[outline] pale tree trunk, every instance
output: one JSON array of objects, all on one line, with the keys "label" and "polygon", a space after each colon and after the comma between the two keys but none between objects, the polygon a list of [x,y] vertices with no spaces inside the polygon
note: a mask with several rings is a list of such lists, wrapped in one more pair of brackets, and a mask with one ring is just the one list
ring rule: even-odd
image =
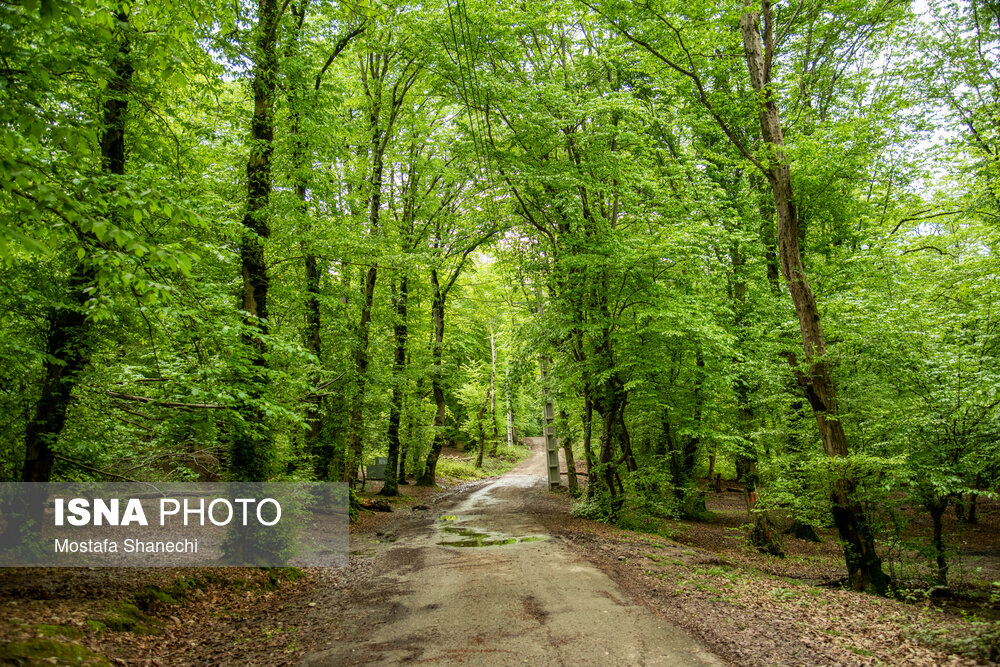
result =
[{"label": "pale tree trunk", "polygon": [[477,458],[474,466],[478,469],[482,467],[485,450],[486,431],[483,424],[483,420],[488,406],[491,393],[488,388],[484,396],[483,403],[477,415],[477,427],[478,435]]},{"label": "pale tree trunk", "polygon": [[489,341],[490,339],[491,361],[490,385],[489,389],[490,395],[490,413],[492,437],[490,456],[497,457],[499,438],[496,414],[496,390],[495,386],[497,354],[495,336],[490,326]]},{"label": "pale tree trunk", "polygon": [[[751,84],[761,98],[759,120],[763,140],[774,152],[763,166],[773,194],[777,217],[777,237],[781,269],[798,317],[805,356],[806,372],[799,370],[793,355],[788,355],[814,412],[824,450],[831,458],[848,456],[846,437],[840,421],[834,381],[826,354],[826,346],[818,308],[803,268],[799,240],[799,223],[792,184],[791,171],[784,152],[784,142],[775,93],[770,81],[773,35],[770,2],[764,0],[763,9],[768,48],[766,53],[758,26],[760,15],[748,10],[741,16],[740,25]],[[860,504],[854,497],[856,481],[846,476],[835,481],[832,497],[834,520],[843,544],[849,583],[853,589],[884,593],[888,584],[875,548],[874,537]]]}]

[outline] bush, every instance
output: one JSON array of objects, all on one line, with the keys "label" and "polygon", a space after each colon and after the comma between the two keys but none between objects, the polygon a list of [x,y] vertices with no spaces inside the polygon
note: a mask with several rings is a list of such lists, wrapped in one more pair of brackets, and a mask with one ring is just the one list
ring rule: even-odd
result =
[{"label": "bush", "polygon": [[572,514],[579,517],[604,523],[611,523],[614,514],[610,496],[605,492],[595,494],[589,498],[584,498],[577,502],[572,507]]}]

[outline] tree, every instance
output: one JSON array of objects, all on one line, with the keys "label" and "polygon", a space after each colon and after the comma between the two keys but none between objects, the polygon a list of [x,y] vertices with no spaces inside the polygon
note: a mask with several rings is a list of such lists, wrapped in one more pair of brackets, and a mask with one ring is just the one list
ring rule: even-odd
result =
[{"label": "tree", "polygon": [[472,219],[474,224],[464,229],[452,226],[458,222],[455,207],[448,204],[448,212],[435,217],[430,238],[430,252],[431,316],[433,327],[431,387],[435,408],[433,441],[425,463],[424,471],[417,481],[417,485],[430,486],[435,484],[437,462],[444,444],[447,409],[444,392],[443,355],[447,298],[465,268],[470,255],[478,248],[492,239],[500,230],[500,221],[490,219],[482,220]]},{"label": "tree", "polygon": [[239,246],[243,284],[241,300],[245,329],[243,340],[249,352],[248,376],[244,381],[248,393],[239,411],[241,419],[232,442],[231,470],[236,478],[245,481],[264,481],[270,476],[273,444],[260,402],[263,389],[267,384],[268,295],[270,284],[265,257],[265,244],[271,232],[268,218],[272,184],[272,160],[275,129],[275,99],[279,62],[277,39],[280,16],[276,0],[258,0],[257,17],[251,88],[253,93],[253,112],[251,124],[249,155],[246,167],[247,207],[242,223],[245,230]]},{"label": "tree", "polygon": [[[772,192],[777,221],[777,242],[782,273],[797,314],[804,355],[804,369],[800,368],[796,353],[789,352],[787,358],[813,410],[824,449],[830,457],[846,457],[849,452],[839,413],[836,387],[829,361],[819,310],[803,266],[798,211],[779,110],[779,101],[773,78],[777,51],[791,25],[775,32],[775,18],[771,4],[766,1],[758,13],[749,1],[738,19],[744,58],[755,99],[749,104],[758,116],[763,151],[756,151],[730,125],[717,108],[717,101],[705,82],[682,30],[675,26],[672,18],[654,12],[651,19],[656,28],[666,30],[665,44],[670,48],[656,46],[644,35],[617,16],[595,7],[622,35],[692,83],[698,100],[748,162],[754,165],[766,179]],[[856,482],[847,476],[835,481],[832,499],[834,521],[843,543],[851,588],[884,593],[888,585],[876,550],[873,533],[865,518],[864,509],[854,497]],[[761,37],[761,23],[766,37]]]},{"label": "tree", "polygon": [[[49,311],[44,384],[33,417],[28,423],[25,441],[25,458],[21,479],[26,482],[49,482],[54,461],[53,444],[63,430],[70,397],[78,382],[80,374],[90,361],[93,344],[86,308],[96,281],[94,265],[79,254],[68,279],[69,303],[56,306]],[[116,49],[110,65],[111,76],[102,97],[103,116],[100,140],[100,168],[107,175],[124,176],[126,167],[125,125],[128,108],[126,93],[134,71],[130,56],[131,41],[129,16],[123,9],[114,16],[119,24],[115,37]],[[77,235],[84,255],[101,241],[94,235],[80,230]],[[104,195],[114,196],[115,190],[113,185]]]}]

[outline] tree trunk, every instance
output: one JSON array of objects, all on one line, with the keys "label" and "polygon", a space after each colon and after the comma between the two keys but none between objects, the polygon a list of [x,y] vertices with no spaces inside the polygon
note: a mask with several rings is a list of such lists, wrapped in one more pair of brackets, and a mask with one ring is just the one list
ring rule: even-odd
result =
[{"label": "tree trunk", "polygon": [[[70,272],[68,287],[70,306],[53,306],[47,314],[46,357],[41,395],[25,431],[25,456],[20,479],[25,482],[49,482],[55,459],[53,448],[63,430],[72,393],[79,381],[80,373],[90,362],[92,351],[91,328],[85,314],[85,304],[94,296],[90,293],[97,275],[93,265],[86,261],[76,263]],[[125,174],[125,124],[128,108],[127,91],[134,73],[130,57],[131,44],[129,16],[120,11],[116,17],[121,27],[118,36],[118,47],[110,65],[114,75],[108,83],[103,96],[103,132],[100,142],[102,170],[106,173],[121,176]],[[96,240],[89,234],[78,239],[86,245]]]},{"label": "tree trunk", "polygon": [[936,582],[938,586],[947,587],[947,579],[948,569],[947,558],[943,535],[943,517],[948,505],[948,499],[937,497],[925,503],[932,519],[932,544],[935,554],[935,558],[937,567]]},{"label": "tree trunk", "polygon": [[393,299],[396,310],[396,323],[394,327],[395,347],[393,389],[390,405],[388,433],[388,460],[381,495],[390,496],[398,495],[398,471],[401,447],[399,434],[402,410],[403,397],[405,388],[403,374],[406,368],[406,351],[408,335],[407,319],[408,279],[405,273],[401,278]]},{"label": "tree trunk", "polygon": [[246,170],[248,193],[247,211],[243,221],[244,232],[240,244],[241,265],[243,278],[242,305],[247,329],[243,341],[250,351],[251,370],[245,380],[248,398],[239,408],[242,420],[235,430],[231,450],[230,466],[234,477],[240,481],[264,481],[269,475],[273,452],[263,413],[258,403],[267,382],[265,353],[266,349],[269,280],[264,253],[265,243],[270,234],[267,212],[272,186],[272,158],[274,134],[274,119],[273,112],[278,66],[276,39],[278,13],[276,0],[259,0],[257,37],[252,84],[254,108],[251,126],[251,148]]},{"label": "tree trunk", "polygon": [[358,345],[355,355],[356,394],[352,403],[349,435],[343,481],[353,486],[357,482],[358,469],[362,462],[363,448],[363,406],[369,362],[368,352],[375,286],[377,279],[377,265],[373,262],[365,273],[364,286],[364,297],[358,331]]},{"label": "tree trunk", "polygon": [[588,480],[587,497],[591,499],[595,490],[594,460],[594,455],[592,449],[592,428],[593,406],[589,385],[585,381],[584,388],[583,442]]},{"label": "tree trunk", "polygon": [[600,465],[603,475],[603,481],[611,497],[611,519],[615,518],[624,500],[619,498],[615,483],[616,469],[614,458],[614,442],[613,433],[617,420],[617,404],[613,403],[601,414],[603,427],[601,436]]},{"label": "tree trunk", "polygon": [[514,421],[513,398],[513,389],[510,377],[509,365],[505,373],[505,393],[507,430],[507,441],[508,447],[513,447],[515,443],[515,430]]},{"label": "tree trunk", "polygon": [[796,518],[790,526],[783,533],[805,541],[816,543],[820,543],[821,540],[813,526]]},{"label": "tree trunk", "polygon": [[635,472],[638,468],[631,446],[630,436],[625,419],[626,404],[623,400],[618,413],[619,436],[623,459],[629,472]]},{"label": "tree trunk", "polygon": [[[370,327],[372,314],[374,293],[378,274],[378,263],[372,260],[366,273],[364,285],[364,298],[358,332],[358,345],[355,357],[356,393],[352,408],[344,481],[354,486],[363,454],[363,407],[369,362]],[[372,168],[368,209],[370,227],[369,234],[373,237],[379,232],[383,178],[385,145],[381,125],[381,82],[377,81],[369,116]]]},{"label": "tree trunk", "polygon": [[[616,460],[616,436],[622,420],[622,413],[625,407],[625,399],[622,389],[615,374],[609,374],[602,384],[595,407],[602,418],[602,430],[600,442],[599,465],[602,477],[611,499],[610,513],[613,521],[624,502],[621,482],[617,472],[618,466],[627,458],[627,451],[623,451],[621,457]],[[604,341],[594,357],[608,359],[609,336],[606,330]]]},{"label": "tree trunk", "polygon": [[444,436],[443,432],[446,418],[446,407],[445,398],[442,386],[442,354],[445,319],[445,296],[441,288],[437,270],[431,269],[432,303],[431,307],[434,330],[434,343],[432,351],[432,392],[436,407],[434,424],[435,430],[431,448],[428,454],[424,471],[416,483],[422,486],[434,486],[436,477],[436,466],[443,444]]},{"label": "tree trunk", "polygon": [[751,529],[750,540],[757,550],[764,554],[771,555],[781,558],[785,558],[785,553],[776,529],[770,520],[766,512],[761,512],[756,517],[753,528]]},{"label": "tree trunk", "polygon": [[562,433],[562,444],[567,470],[567,481],[570,492],[575,496],[578,492],[578,483],[576,467],[572,446],[573,441],[572,434],[569,427],[569,416],[565,409],[560,411],[560,425]]},{"label": "tree trunk", "polygon": [[478,436],[477,457],[475,467],[479,470],[482,466],[485,450],[486,431],[483,425],[483,420],[488,406],[491,393],[488,388],[485,394],[483,403],[477,415],[477,426]]},{"label": "tree trunk", "polygon": [[[292,176],[299,214],[306,229],[310,229],[308,205],[308,183],[306,163],[309,152],[309,141],[302,131],[303,115],[306,111],[304,94],[305,80],[300,69],[291,74],[287,92],[287,101],[289,112],[289,133],[292,138]],[[305,280],[304,308],[305,312],[304,345],[317,358],[317,367],[321,366],[321,323],[320,290],[322,273],[311,239],[302,239],[300,243],[304,257],[303,264]],[[321,415],[321,398],[306,406],[305,417],[308,428],[305,437],[307,450],[313,453],[326,448],[320,442],[323,432],[323,421]],[[294,20],[294,28],[290,31],[285,53],[287,60],[301,56],[300,39],[308,5],[307,1],[291,5],[290,10]],[[325,454],[319,460],[328,463],[329,455]]]},{"label": "tree trunk", "polygon": [[490,454],[491,457],[496,457],[498,452],[499,438],[496,414],[496,393],[495,388],[496,366],[497,354],[495,340],[495,336],[491,328],[489,337],[491,354],[490,395],[490,415],[492,431],[492,440]]},{"label": "tree trunk", "polygon": [[[765,174],[771,187],[777,218],[777,237],[781,270],[797,313],[808,370],[797,374],[813,409],[824,449],[828,456],[840,457],[848,455],[846,438],[839,418],[835,387],[826,353],[825,341],[818,308],[803,268],[799,240],[799,223],[792,185],[791,171],[784,153],[784,143],[774,90],[770,80],[771,53],[765,54],[758,26],[759,14],[748,10],[741,16],[740,26],[752,88],[761,96],[759,119],[763,139],[772,152],[765,165]],[[887,581],[875,548],[874,538],[861,506],[854,498],[855,484],[853,479],[843,478],[836,481],[832,496],[834,521],[843,543],[849,583],[853,589],[884,593],[887,589]],[[770,5],[765,3],[765,26],[771,26]],[[770,38],[767,49],[774,49]],[[753,0],[746,0],[749,8]]]},{"label": "tree trunk", "polygon": [[707,478],[708,480],[709,488],[713,491],[718,492],[722,492],[721,483],[721,473],[716,475],[715,470],[717,458],[717,452],[714,445],[709,457],[709,465]]}]

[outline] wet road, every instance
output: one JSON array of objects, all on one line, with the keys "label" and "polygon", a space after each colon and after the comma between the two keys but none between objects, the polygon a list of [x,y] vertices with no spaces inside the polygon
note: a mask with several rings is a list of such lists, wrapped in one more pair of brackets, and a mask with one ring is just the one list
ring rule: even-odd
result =
[{"label": "wet road", "polygon": [[610,577],[578,557],[564,543],[548,537],[541,525],[532,520],[532,499],[545,492],[544,454],[537,443],[532,457],[503,477],[465,493],[398,528],[391,543],[368,545],[376,559],[371,584],[371,598],[363,601],[364,612],[353,615],[356,630],[339,633],[328,649],[306,655],[303,665],[371,664],[480,665],[719,665],[724,664],[682,630],[629,601]]}]

